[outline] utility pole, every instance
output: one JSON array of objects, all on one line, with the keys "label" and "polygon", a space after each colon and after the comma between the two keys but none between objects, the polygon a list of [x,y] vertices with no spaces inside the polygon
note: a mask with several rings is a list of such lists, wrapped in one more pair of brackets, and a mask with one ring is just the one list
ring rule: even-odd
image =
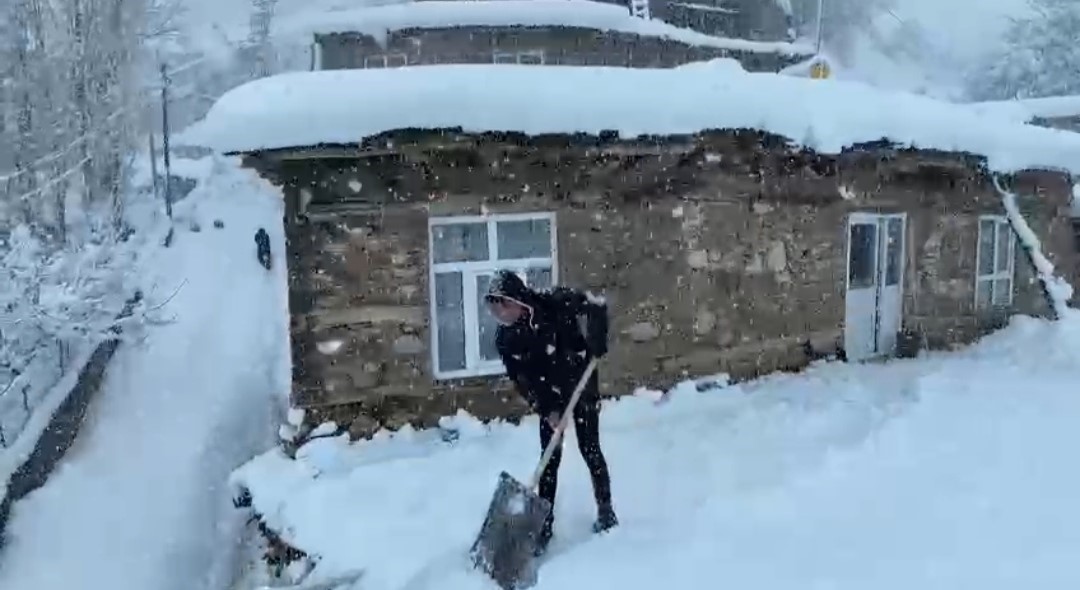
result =
[{"label": "utility pole", "polygon": [[162,82],[161,93],[162,117],[163,154],[165,177],[164,192],[167,217],[172,220],[172,203],[171,180],[170,157],[170,135],[168,113],[169,96],[168,91],[170,80],[168,75],[166,62],[162,62],[160,66],[161,82]]},{"label": "utility pole", "polygon": [[817,5],[816,32],[816,53],[820,55],[823,42],[823,30],[824,10],[825,0],[818,0]]}]

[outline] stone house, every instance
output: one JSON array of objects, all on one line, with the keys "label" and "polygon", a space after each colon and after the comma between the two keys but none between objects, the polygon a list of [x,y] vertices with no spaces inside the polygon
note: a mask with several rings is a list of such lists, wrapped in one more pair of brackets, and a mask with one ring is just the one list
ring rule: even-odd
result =
[{"label": "stone house", "polygon": [[1076,113],[1078,114],[1043,118],[1037,117],[1032,120],[1033,124],[1064,130],[1076,132],[1080,132],[1080,113]]},{"label": "stone house", "polygon": [[624,5],[583,0],[432,0],[327,13],[296,23],[295,30],[314,36],[313,69],[342,69],[400,67],[411,65],[470,63],[501,63],[661,68],[720,58],[734,58],[750,71],[776,71],[812,55],[812,49],[789,43],[786,26],[774,26],[774,20],[768,20],[768,33],[758,21],[759,10],[728,15],[726,28],[716,30],[731,37],[710,35],[654,19],[633,17]]},{"label": "stone house", "polygon": [[[311,408],[346,405],[333,415],[362,413],[394,426],[406,420],[428,423],[459,408],[488,417],[521,411],[517,398],[496,378],[503,370],[493,347],[494,324],[479,301],[492,272],[501,267],[517,268],[532,286],[566,283],[604,292],[613,305],[615,347],[601,374],[605,393],[628,392],[641,385],[662,387],[684,377],[726,371],[739,378],[803,366],[811,360],[839,354],[853,360],[892,356],[911,335],[933,349],[971,341],[1013,313],[1044,314],[1045,299],[987,175],[971,157],[861,145],[838,157],[790,151],[779,138],[762,133],[725,131],[643,145],[621,142],[592,146],[575,145],[572,138],[394,132],[381,138],[396,147],[356,151],[348,160],[333,150],[309,150],[249,156],[248,163],[286,189],[296,406]],[[1071,256],[1068,228],[1058,212],[1067,205],[1068,179],[1062,174],[1032,171],[1015,177],[1030,221],[1056,255]],[[493,171],[479,176],[468,171],[477,168]]]},{"label": "stone house", "polygon": [[[976,110],[1004,118],[1049,128],[1080,133],[1080,95],[1074,96],[1056,96],[1037,98],[977,103],[973,105]],[[1078,183],[1074,195],[1071,213],[1075,249],[1080,253],[1080,183]]]},{"label": "stone house", "polygon": [[[429,425],[461,408],[483,418],[519,416],[524,410],[493,349],[493,324],[479,297],[495,269],[514,268],[534,287],[565,283],[605,294],[612,307],[613,350],[601,368],[601,390],[608,395],[626,394],[643,385],[661,389],[685,378],[725,372],[742,379],[777,370],[796,370],[817,359],[875,360],[964,344],[998,327],[1012,314],[1048,315],[1047,295],[992,181],[996,175],[1017,194],[1023,219],[1040,238],[1042,251],[1075,286],[1079,267],[1067,218],[1072,178],[1052,169],[1080,154],[1080,143],[1028,125],[996,130],[1023,161],[1041,145],[1048,161],[1000,175],[987,158],[968,151],[905,148],[879,139],[868,117],[890,112],[889,129],[913,129],[925,122],[910,104],[927,109],[924,98],[887,95],[866,107],[866,116],[828,91],[827,83],[779,76],[775,82],[739,73],[738,84],[693,83],[723,70],[629,70],[491,67],[480,70],[445,69],[460,85],[449,95],[437,68],[425,72],[391,71],[313,72],[256,81],[223,97],[205,120],[201,137],[283,188],[294,374],[293,402],[317,422],[330,417],[362,437],[378,426]],[[733,115],[736,104],[760,106],[780,85],[801,95],[818,129],[834,129],[854,117],[861,141],[847,141],[843,150],[817,151],[770,130],[791,121],[790,104]],[[726,104],[728,109],[697,111],[678,125],[702,120],[697,132],[672,133],[673,122],[609,108],[602,97],[644,85],[657,90],[643,106]],[[499,104],[519,104],[517,95],[472,88],[480,78],[529,96],[545,89],[564,121],[506,131],[538,110],[537,103],[498,112]],[[985,131],[961,106],[944,104],[926,119],[938,126],[904,141],[931,143],[945,120],[957,126],[954,147],[983,140]],[[303,92],[318,93],[329,118],[305,119],[299,100],[251,111],[253,97],[290,95],[309,103]],[[396,93],[360,101],[369,85],[400,78]],[[447,107],[440,115],[433,109],[393,109],[415,95]],[[592,100],[564,104],[547,75],[567,80],[560,88]],[[294,120],[303,125],[275,130],[275,122]],[[625,117],[633,133],[611,131]],[[451,128],[430,123],[451,120],[465,127]],[[357,82],[355,91],[341,90],[349,79]]]},{"label": "stone house", "polygon": [[684,27],[711,35],[764,41],[791,40],[793,36],[791,17],[783,7],[782,2],[775,0],[653,0],[649,1],[651,16],[680,27]]}]

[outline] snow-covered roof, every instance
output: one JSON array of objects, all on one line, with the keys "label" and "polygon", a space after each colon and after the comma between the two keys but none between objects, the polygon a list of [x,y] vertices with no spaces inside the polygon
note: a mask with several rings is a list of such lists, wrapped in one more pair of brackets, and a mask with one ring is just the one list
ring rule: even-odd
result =
[{"label": "snow-covered roof", "polygon": [[1074,95],[1003,101],[995,101],[972,103],[971,107],[982,113],[1007,118],[1014,121],[1029,121],[1037,118],[1048,119],[1080,116],[1080,95]]},{"label": "snow-covered roof", "polygon": [[744,72],[735,60],[725,59],[666,69],[497,65],[485,64],[422,66],[392,69],[340,70],[288,73],[247,83],[226,93],[183,138],[225,152],[244,152],[332,143],[353,144],[380,133],[405,128],[435,129],[460,127],[469,132],[512,131],[534,134],[617,131],[621,136],[693,134],[707,129],[754,128],[777,134],[823,153],[837,153],[847,146],[886,138],[898,144],[983,155],[993,169],[1053,168],[1080,172],[1080,134],[1000,120],[976,112],[966,106],[877,88],[859,83]]},{"label": "snow-covered roof", "polygon": [[736,50],[802,55],[812,53],[812,47],[784,42],[763,42],[717,37],[672,25],[659,20],[633,17],[625,7],[586,0],[429,0],[398,4],[295,15],[275,26],[277,31],[288,36],[355,32],[369,35],[384,43],[388,32],[413,28],[486,27],[575,27],[629,33],[644,36],[666,38],[697,46],[706,46]]}]

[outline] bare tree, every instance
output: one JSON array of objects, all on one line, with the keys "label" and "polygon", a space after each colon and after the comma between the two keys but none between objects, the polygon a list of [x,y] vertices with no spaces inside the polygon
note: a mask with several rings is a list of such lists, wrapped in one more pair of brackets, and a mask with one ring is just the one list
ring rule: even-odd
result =
[{"label": "bare tree", "polygon": [[256,78],[268,76],[274,70],[273,57],[273,46],[271,38],[271,25],[277,0],[252,0],[253,10],[250,22],[250,31],[247,46],[251,52],[252,76]]},{"label": "bare tree", "polygon": [[92,342],[126,298],[121,285],[129,259],[121,253],[121,223],[125,198],[129,195],[126,164],[134,147],[134,127],[141,100],[136,68],[146,16],[145,0],[8,0],[0,4],[0,142],[0,393],[0,427],[0,439],[10,440],[27,416],[13,416],[12,407],[24,412],[68,370],[72,351]]},{"label": "bare tree", "polygon": [[1013,19],[999,51],[991,55],[968,76],[970,93],[975,100],[1010,99],[1062,95],[1080,94],[1080,18],[1080,3],[1075,0],[1029,0],[1032,10],[1031,15],[1023,18]]}]

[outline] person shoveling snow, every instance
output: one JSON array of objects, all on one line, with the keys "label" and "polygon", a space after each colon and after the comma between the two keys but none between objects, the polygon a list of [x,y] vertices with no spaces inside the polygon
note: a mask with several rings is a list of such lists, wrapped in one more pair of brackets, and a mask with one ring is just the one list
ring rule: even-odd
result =
[{"label": "person shoveling snow", "polygon": [[495,341],[508,376],[538,416],[542,458],[533,484],[539,485],[539,496],[503,472],[482,530],[471,551],[474,563],[492,575],[504,588],[518,587],[534,574],[531,558],[544,554],[553,535],[554,506],[561,455],[561,435],[573,415],[579,449],[591,475],[598,516],[592,529],[599,534],[619,524],[611,500],[610,474],[599,441],[600,394],[595,362],[607,353],[607,305],[577,290],[560,288],[542,293],[528,288],[517,274],[503,270],[492,279],[485,299],[499,324]]}]

